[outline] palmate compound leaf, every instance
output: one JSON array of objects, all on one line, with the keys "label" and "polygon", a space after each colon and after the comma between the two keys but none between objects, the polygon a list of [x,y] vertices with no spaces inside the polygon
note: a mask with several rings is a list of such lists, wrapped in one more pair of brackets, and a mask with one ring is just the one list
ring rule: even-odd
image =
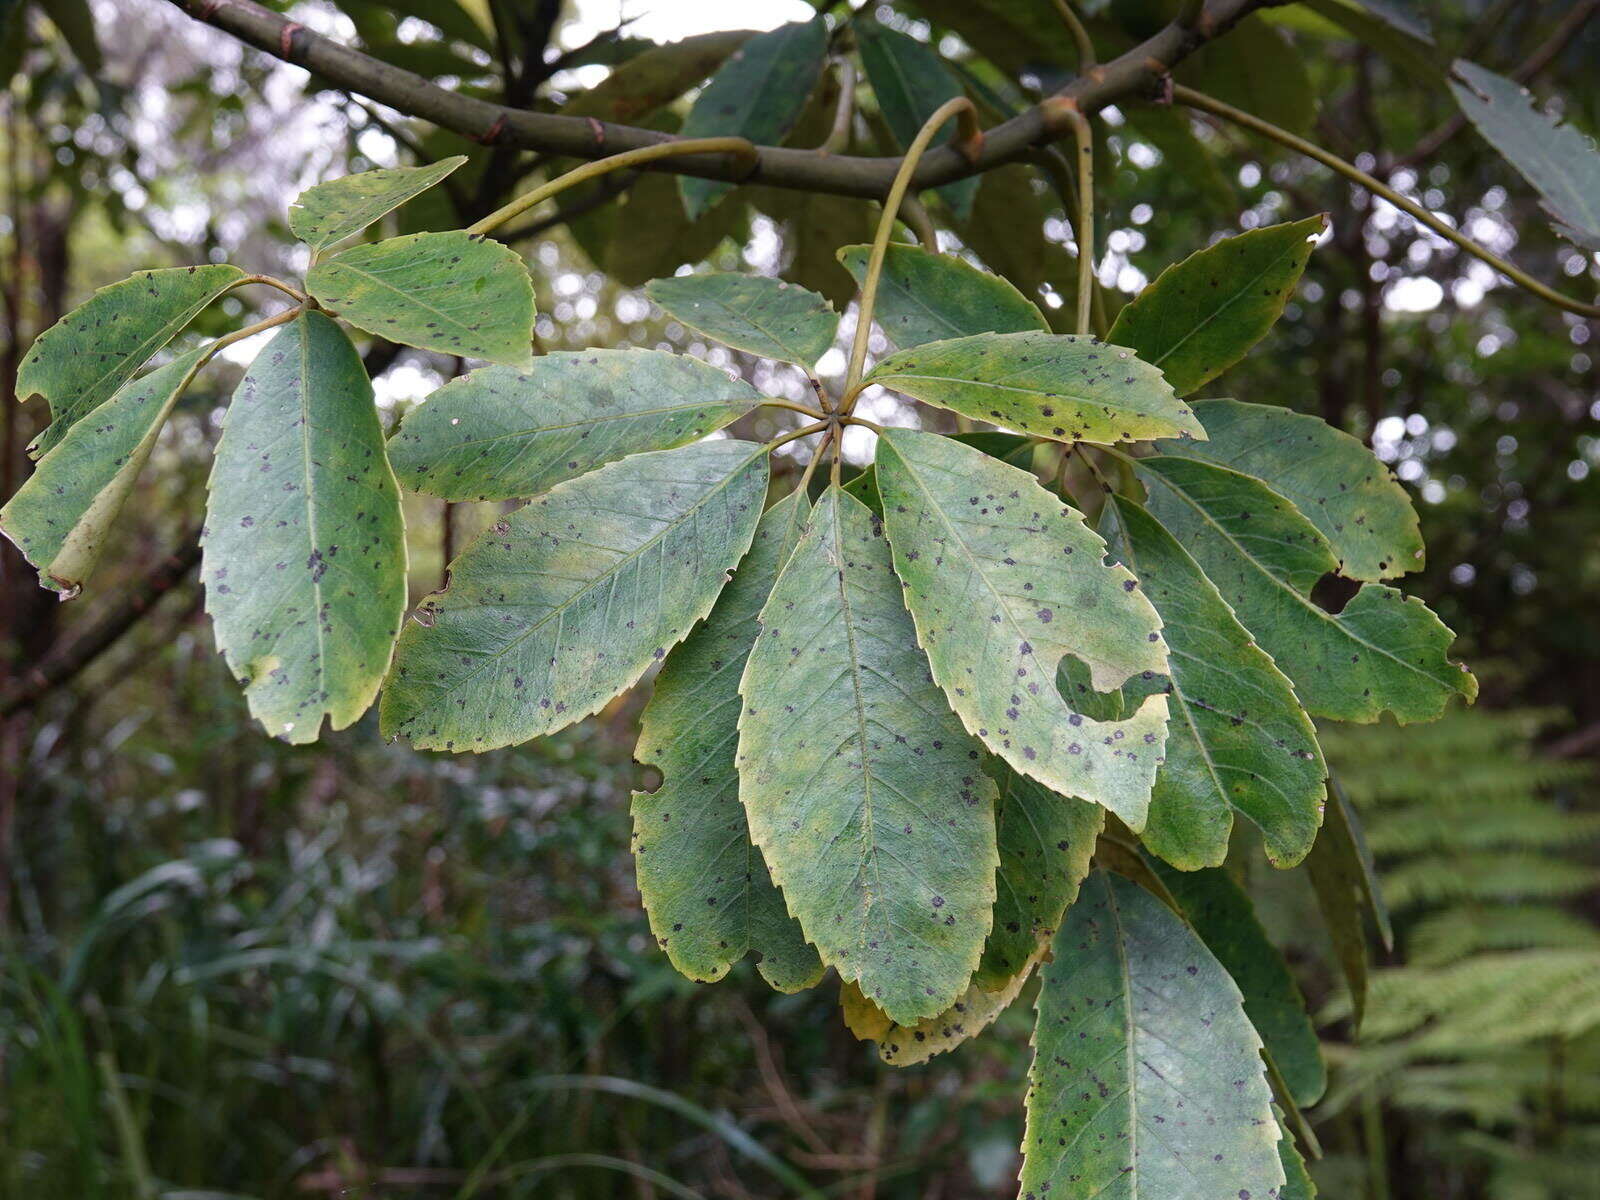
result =
[{"label": "palmate compound leaf", "polygon": [[1269,1197],[1285,1182],[1269,1091],[1259,1053],[1262,1042],[1246,1017],[1237,985],[1191,930],[1159,900],[1120,876],[1098,870],[1089,876],[1056,937],[1053,961],[1044,968],[1038,1002],[1021,1183],[1025,1200],[1231,1200],[1235,1197]]},{"label": "palmate compound leaf", "polygon": [[901,351],[876,364],[866,381],[972,418],[1055,440],[1109,443],[1167,437],[1205,437],[1190,408],[1177,398],[1157,369],[1137,358],[1133,351],[1085,337],[1033,332],[983,334],[934,342]]},{"label": "palmate compound leaf", "polygon": [[360,357],[343,330],[325,316],[313,312],[300,315],[273,338],[251,364],[230,402],[210,476],[201,575],[218,645],[244,687],[252,715],[271,733],[297,744],[316,740],[325,714],[334,730],[348,727],[368,708],[388,668],[406,603],[406,552],[398,486],[387,460],[373,393]]},{"label": "palmate compound leaf", "polygon": [[450,381],[405,416],[389,444],[389,456],[405,487],[448,500],[503,500],[537,495],[555,484],[631,454],[685,445],[747,414],[761,399],[748,384],[701,360],[647,349],[597,349],[542,355],[524,370],[492,364]]},{"label": "palmate compound leaf", "polygon": [[840,999],[845,1024],[858,1039],[876,1042],[881,1061],[893,1066],[914,1066],[955,1048],[979,1035],[1016,1001],[1048,947],[1049,939],[1042,939],[1019,968],[995,991],[973,984],[945,1011],[912,1024],[896,1024],[852,982],[844,982],[841,987]]},{"label": "palmate compound leaf", "polygon": [[1451,89],[1461,109],[1488,142],[1538,190],[1559,234],[1588,250],[1600,252],[1600,150],[1586,133],[1572,125],[1561,125],[1536,107],[1528,93],[1518,84],[1463,59],[1453,63]]},{"label": "palmate compound leaf", "polygon": [[452,564],[448,588],[428,599],[401,637],[381,705],[382,731],[407,738],[419,749],[484,751],[544,736],[588,716],[635,682],[709,612],[729,573],[751,545],[769,475],[765,450],[746,442],[723,439],[629,457],[559,485],[486,529]]},{"label": "palmate compound leaf", "polygon": [[[820,76],[827,48],[828,27],[820,15],[810,21],[789,23],[749,39],[723,64],[696,99],[681,129],[684,138],[730,135],[742,136],[757,144],[778,144],[795,127]],[[680,192],[691,219],[700,215],[733,189],[731,183],[686,177],[680,179]]]},{"label": "palmate compound leaf", "polygon": [[1327,222],[1320,216],[1254,230],[1218,242],[1167,268],[1120,312],[1107,337],[1113,344],[1129,347],[1163,372],[1167,381],[1179,396],[1188,395],[1240,360],[1264,336],[1281,315]]},{"label": "palmate compound leaf", "polygon": [[1261,1037],[1297,1105],[1307,1106],[1319,1099],[1326,1087],[1326,1072],[1320,1053],[1320,1045],[1304,1000],[1285,961],[1258,921],[1250,898],[1223,868],[1194,871],[1175,870],[1157,861],[1155,871],[1182,909],[1184,916],[1243,993],[1245,1013]]},{"label": "palmate compound leaf", "polygon": [[[931,342],[985,333],[1050,332],[1042,313],[1011,282],[950,255],[936,254],[917,246],[890,244],[880,278],[875,313],[877,322],[896,347],[909,348]],[[859,283],[863,282],[870,253],[868,245],[850,245],[838,250],[838,260]]]},{"label": "palmate compound leaf", "polygon": [[419,233],[351,247],[312,267],[306,277],[309,293],[327,309],[365,331],[412,346],[519,367],[530,363],[534,303],[532,285],[521,258],[503,245],[462,231]]},{"label": "palmate compound leaf", "polygon": [[1099,528],[1116,559],[1133,572],[1159,615],[1171,659],[1168,679],[1130,683],[1130,692],[1164,690],[1172,707],[1164,761],[1157,772],[1143,842],[1155,853],[1184,870],[1221,865],[1227,854],[1235,810],[1260,828],[1269,860],[1279,867],[1293,866],[1309,852],[1321,822],[1326,770],[1313,728],[1287,678],[1263,652],[1189,553],[1142,508],[1120,496],[1108,497]]},{"label": "palmate compound leaf", "polygon": [[1446,656],[1454,636],[1420,601],[1380,584],[1366,583],[1338,614],[1330,612],[1311,600],[1311,588],[1338,563],[1326,540],[1292,503],[1257,480],[1228,469],[1193,460],[1163,456],[1138,460],[1138,475],[1149,491],[1148,511],[1190,552],[1260,646],[1290,679],[1305,708],[1314,716],[1369,723],[1388,710],[1402,723],[1435,719],[1455,694],[1473,700],[1478,687],[1473,676]]},{"label": "palmate compound leaf", "polygon": [[825,298],[798,285],[770,277],[730,273],[715,273],[656,279],[645,286],[648,297],[672,317],[714,339],[739,350],[809,368],[833,345],[840,320]]},{"label": "palmate compound leaf", "polygon": [[635,758],[663,772],[658,790],[632,794],[633,842],[638,887],[656,939],[678,970],[695,981],[714,982],[750,950],[760,955],[758,970],[777,990],[791,992],[815,985],[825,969],[787,908],[749,834],[735,762],[740,707],[739,680],[758,631],[757,618],[779,572],[799,540],[810,504],[798,490],[776,503],[761,517],[750,549],[704,622],[666,657],[641,718]]},{"label": "palmate compound leaf", "polygon": [[1097,840],[1105,822],[1105,810],[1098,805],[1059,794],[1011,769],[1003,760],[993,757],[987,765],[998,786],[996,821],[1000,861],[993,926],[973,982],[978,990],[1006,990],[1027,971],[1040,946],[1050,940],[1089,869]]},{"label": "palmate compound leaf", "polygon": [[[927,120],[946,102],[964,94],[960,82],[937,52],[928,44],[869,19],[858,19],[852,23],[862,64],[884,120],[901,152],[909,147]],[[979,181],[975,176],[941,186],[937,191],[959,221],[969,217]],[[955,129],[953,118],[932,145],[947,143]]]},{"label": "palmate compound leaf", "polygon": [[111,527],[120,514],[174,404],[194,374],[205,351],[201,347],[127,384],[97,409],[92,419],[77,422],[54,448],[42,458],[24,483],[0,511],[0,530],[39,571],[41,585],[62,592],[65,598],[75,596],[94,568]]},{"label": "palmate compound leaf", "polygon": [[1193,408],[1207,430],[1208,441],[1164,440],[1157,447],[1162,453],[1213,463],[1259,479],[1292,503],[1322,534],[1338,559],[1338,572],[1349,579],[1374,582],[1422,569],[1425,553],[1417,514],[1404,488],[1362,442],[1316,417],[1282,408],[1223,399],[1197,401]]},{"label": "palmate compound leaf", "polygon": [[997,861],[993,781],[982,771],[982,752],[949,711],[919,648],[878,522],[863,504],[834,487],[822,497],[760,615],[762,630],[743,673],[738,766],[742,799],[754,837],[789,907],[822,957],[897,1022],[910,1025],[948,1009],[967,988],[990,930]]},{"label": "palmate compound leaf", "polygon": [[1165,674],[1168,662],[1159,618],[1127,569],[1104,564],[1105,544],[1075,512],[1040,486],[1032,475],[946,437],[907,430],[887,430],[878,442],[877,477],[895,566],[934,677],[968,730],[1015,769],[1058,792],[1105,806],[1137,830],[1144,827],[1151,786],[1164,751],[1168,707],[1165,695],[1149,696],[1128,720],[1096,721],[1073,709],[1055,686],[1057,666],[1068,653],[1086,663],[1097,691],[1111,690],[1142,671]]},{"label": "palmate compound leaf", "polygon": [[109,399],[161,348],[184,329],[204,308],[246,276],[234,266],[219,264],[144,271],[104,288],[35,339],[19,366],[15,390],[19,400],[41,394],[51,407],[52,422],[28,450],[36,459],[57,445],[74,423]]},{"label": "palmate compound leaf", "polygon": [[320,251],[359,232],[408,200],[436,185],[468,160],[459,154],[422,167],[382,168],[340,178],[315,186],[300,194],[290,208],[288,218],[291,231],[314,251]]}]

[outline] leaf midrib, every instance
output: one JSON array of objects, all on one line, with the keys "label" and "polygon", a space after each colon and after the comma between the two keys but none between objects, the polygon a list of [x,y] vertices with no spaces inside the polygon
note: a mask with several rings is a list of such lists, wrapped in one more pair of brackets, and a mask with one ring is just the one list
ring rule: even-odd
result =
[{"label": "leaf midrib", "polygon": [[[463,686],[474,679],[486,668],[498,662],[555,618],[561,618],[580,600],[607,580],[615,581],[622,569],[640,559],[673,530],[681,527],[687,519],[696,514],[740,477],[750,463],[766,452],[764,446],[745,458],[711,489],[676,518],[666,523],[645,542],[620,558],[601,574],[594,577],[581,588],[489,655],[485,655],[482,662],[435,696],[451,697]],[[403,720],[415,720],[421,713],[412,713]]]},{"label": "leaf midrib", "polygon": [[[1327,613],[1274,574],[1239,542],[1184,490],[1167,479],[1158,470],[1154,475],[1160,479],[1165,487],[1193,509],[1204,523],[1211,527],[1242,557],[1258,572],[1269,580],[1273,586],[1291,596],[1304,608],[1328,624],[1334,626],[1352,641],[1389,660],[1436,685],[1442,682],[1435,676],[1414,666],[1386,649],[1361,637],[1338,619],[1338,614]],[[1306,525],[1321,536],[1308,521]]]}]

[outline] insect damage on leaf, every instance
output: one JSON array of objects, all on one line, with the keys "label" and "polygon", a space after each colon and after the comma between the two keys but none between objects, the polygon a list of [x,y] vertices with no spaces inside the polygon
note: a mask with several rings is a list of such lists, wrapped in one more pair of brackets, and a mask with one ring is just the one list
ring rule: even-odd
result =
[{"label": "insect damage on leaf", "polygon": [[1054,684],[1059,663],[1071,654],[1087,665],[1097,690],[1118,687],[1134,674],[1165,675],[1168,658],[1157,614],[1128,570],[1105,563],[1105,544],[1075,512],[1041,487],[1031,475],[948,438],[921,432],[888,429],[879,442],[878,481],[895,565],[935,678],[966,727],[1013,768],[1061,793],[1104,805],[1137,830],[1143,827],[1153,779],[1164,755],[1167,697],[1153,694],[1125,721],[1099,721],[1073,709]]}]

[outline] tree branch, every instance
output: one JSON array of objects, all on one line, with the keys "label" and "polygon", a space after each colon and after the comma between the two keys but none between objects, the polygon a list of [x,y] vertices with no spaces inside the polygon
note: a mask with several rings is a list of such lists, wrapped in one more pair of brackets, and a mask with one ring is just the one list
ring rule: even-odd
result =
[{"label": "tree branch", "polygon": [[159,563],[153,571],[126,593],[119,607],[99,620],[70,643],[54,650],[24,672],[15,685],[0,697],[0,720],[32,707],[54,690],[69,682],[126,634],[169,592],[179,585],[201,560],[200,529],[191,529],[183,535],[179,547]]},{"label": "tree branch", "polygon": [[[321,36],[249,0],[167,0],[187,14],[277,58],[302,67],[334,85],[487,145],[514,146],[560,156],[593,159],[673,139],[659,131],[568,116],[527,111],[453,92],[422,77]],[[990,170],[1023,157],[1033,148],[1071,135],[1071,119],[1055,104],[1067,99],[1085,114],[1152,89],[1180,61],[1254,11],[1282,0],[1217,0],[1193,28],[1175,22],[1120,57],[1086,72],[1051,98],[987,132],[982,152],[972,161],[951,145],[929,151],[910,185],[917,191]],[[696,156],[655,164],[652,168],[705,178],[870,198],[886,195],[900,162],[898,158],[846,156],[785,147],[759,146],[754,167],[722,156]]]}]

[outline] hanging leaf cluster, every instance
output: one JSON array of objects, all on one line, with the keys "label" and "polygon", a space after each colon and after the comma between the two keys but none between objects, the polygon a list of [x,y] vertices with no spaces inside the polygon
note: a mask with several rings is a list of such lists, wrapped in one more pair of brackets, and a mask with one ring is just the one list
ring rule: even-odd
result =
[{"label": "hanging leaf cluster", "polygon": [[[1330,789],[1314,721],[1428,720],[1477,691],[1439,618],[1390,583],[1423,564],[1419,524],[1403,489],[1361,443],[1317,419],[1248,399],[1191,399],[1262,340],[1282,311],[1324,226],[1319,216],[1230,237],[1171,267],[1119,313],[1106,338],[1058,334],[1030,296],[959,257],[892,244],[878,276],[876,319],[894,346],[861,380],[988,429],[950,436],[919,427],[882,430],[872,466],[852,479],[771,497],[774,448],[722,433],[767,398],[708,362],[651,349],[532,354],[533,288],[519,255],[466,230],[363,240],[364,230],[461,164],[352,175],[309,190],[289,214],[314,263],[231,398],[209,481],[202,576],[217,644],[264,729],[296,743],[351,725],[377,700],[382,731],[419,749],[473,753],[518,744],[580,722],[654,671],[636,754],[662,781],[632,798],[637,881],[656,941],[686,977],[712,982],[749,956],[773,988],[795,992],[837,974],[845,1022],[892,1064],[915,1064],[973,1037],[1033,986],[1037,999],[1022,1186],[1027,1197],[1309,1195],[1289,1130],[1325,1083],[1315,1036],[1287,970],[1223,862],[1240,832],[1280,869],[1306,863],[1358,1000],[1365,969],[1362,917],[1381,912],[1353,814]],[[103,290],[34,343],[17,388],[51,406],[34,473],[0,513],[0,528],[64,596],[83,588],[179,396],[227,338],[196,349],[168,349],[207,305],[258,277],[216,264],[144,273]],[[780,140],[798,121],[829,50],[822,19],[696,49],[684,88],[726,56],[684,121],[683,132]],[[655,280],[647,294],[670,317],[731,348],[813,370],[839,336],[836,307],[813,290],[769,277],[703,273]],[[902,146],[960,84],[926,44],[863,21],[858,48],[888,129]],[[446,500],[517,502],[462,551],[408,623],[402,489]],[[438,389],[386,438],[349,328],[483,364]],[[1591,224],[1553,174],[1530,166],[1565,226]],[[730,185],[685,178],[680,187],[691,220],[716,206]],[[1486,129],[1529,116],[1476,75],[1497,107]],[[975,183],[942,190],[955,221],[972,214]],[[848,244],[837,261],[864,282],[869,248]],[[831,437],[849,412],[844,398],[823,406]],[[1343,605],[1325,602],[1330,577],[1345,581]]]}]

